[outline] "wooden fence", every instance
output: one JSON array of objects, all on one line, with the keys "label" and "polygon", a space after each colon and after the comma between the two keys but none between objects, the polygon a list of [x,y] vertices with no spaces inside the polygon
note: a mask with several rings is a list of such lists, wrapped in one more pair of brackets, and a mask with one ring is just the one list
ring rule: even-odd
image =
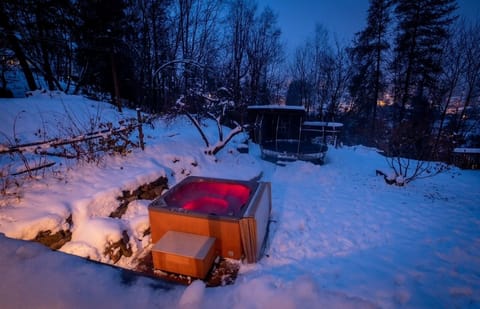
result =
[{"label": "wooden fence", "polygon": [[454,165],[463,169],[480,169],[480,148],[455,148],[452,157],[452,162]]}]

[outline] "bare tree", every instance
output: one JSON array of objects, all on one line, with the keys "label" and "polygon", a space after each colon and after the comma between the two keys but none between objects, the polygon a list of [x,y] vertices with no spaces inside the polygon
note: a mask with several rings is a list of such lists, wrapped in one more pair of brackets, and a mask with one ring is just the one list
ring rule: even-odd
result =
[{"label": "bare tree", "polygon": [[316,25],[313,39],[307,39],[304,45],[297,49],[290,69],[295,86],[299,88],[302,99],[302,103],[305,107],[309,115],[327,121],[332,121],[337,118],[338,110],[340,104],[346,96],[349,77],[350,66],[345,47],[344,47],[336,40],[334,48],[330,45],[328,32],[322,25]]},{"label": "bare tree", "polygon": [[351,66],[349,64],[349,59],[345,48],[337,41],[335,45],[336,49],[333,57],[324,63],[323,69],[326,73],[325,80],[325,87],[324,91],[327,96],[326,101],[321,110],[320,118],[325,121],[334,121],[338,119],[338,114],[341,103],[344,103],[346,96],[349,82]]},{"label": "bare tree", "polygon": [[249,104],[263,104],[268,103],[269,99],[267,84],[269,79],[269,68],[278,64],[282,59],[282,52],[280,40],[280,36],[281,32],[277,25],[277,17],[268,6],[255,20],[247,49],[249,83],[248,92],[249,96],[247,100]]},{"label": "bare tree", "polygon": [[324,108],[330,105],[330,92],[332,84],[332,79],[334,72],[332,72],[334,59],[333,51],[330,42],[330,36],[326,28],[320,24],[315,25],[314,38],[307,43],[307,47],[310,51],[309,59],[310,63],[309,65],[310,71],[311,85],[313,86],[312,101],[316,113],[322,120],[326,114]]},{"label": "bare tree", "polygon": [[433,102],[435,108],[438,114],[439,119],[437,120],[438,124],[434,126],[434,130],[435,138],[433,147],[434,159],[441,160],[446,160],[455,146],[454,133],[457,129],[455,119],[451,120],[449,116],[453,110],[458,109],[458,105],[464,83],[464,79],[467,69],[468,38],[465,31],[465,24],[457,23],[452,30],[452,34],[449,39],[443,42],[442,52],[442,71],[439,76]]},{"label": "bare tree", "polygon": [[[225,137],[222,123],[228,111],[232,109],[236,104],[227,97],[222,95],[226,93],[224,89],[220,89],[217,93],[213,95],[204,96],[204,94],[196,100],[203,106],[195,114],[191,113],[189,104],[182,95],[176,103],[177,110],[188,117],[199,133],[205,145],[205,154],[211,155],[215,155],[227,145],[231,141],[233,137],[243,132],[243,126],[235,121],[234,126]],[[215,142],[211,141],[208,137],[203,128],[203,122],[206,118],[214,121],[217,127],[218,138]]]},{"label": "bare tree", "polygon": [[134,59],[137,67],[136,73],[139,86],[139,103],[144,109],[157,112],[162,111],[170,100],[168,89],[172,89],[170,76],[173,71],[166,70],[162,71],[157,74],[153,74],[161,65],[171,60],[171,54],[169,46],[169,30],[171,25],[168,22],[168,11],[171,4],[171,0],[167,1],[163,0],[143,0],[134,2],[136,3],[131,9],[131,14],[136,22],[134,27],[138,30],[138,34],[133,42],[135,53],[137,55]]},{"label": "bare tree", "polygon": [[308,43],[303,46],[296,49],[292,63],[290,65],[290,69],[292,80],[289,85],[289,94],[294,93],[296,98],[294,102],[289,102],[290,96],[287,97],[287,104],[300,104],[304,106],[309,116],[314,113],[313,99],[312,89],[314,81],[311,75],[311,71],[312,65],[309,45]]},{"label": "bare tree", "polygon": [[[462,100],[463,104],[456,116],[455,123],[457,124],[455,128],[456,133],[464,136],[473,131],[472,129],[479,126],[478,114],[480,93],[480,47],[478,43],[480,39],[480,22],[465,27],[465,31],[462,35],[464,41],[465,63],[465,73],[463,77],[464,86],[463,87],[463,96]],[[468,115],[469,110],[477,111],[476,117],[471,117],[472,115]],[[467,120],[471,118],[473,120]]]},{"label": "bare tree", "polygon": [[21,43],[28,61],[41,75],[45,81],[49,90],[59,89],[63,91],[67,89],[64,82],[68,82],[73,70],[73,54],[72,29],[73,11],[71,2],[67,0],[55,1],[50,0],[41,2],[26,0],[21,0],[15,3],[15,11],[9,16],[16,24],[20,33]]},{"label": "bare tree", "polygon": [[193,62],[202,64],[202,67],[208,67],[212,65],[210,61],[215,57],[217,48],[216,39],[217,25],[219,20],[220,4],[219,0],[208,0],[204,1],[194,0],[177,0],[175,7],[175,11],[177,23],[175,28],[177,33],[175,41],[175,45],[176,59],[182,59],[187,61],[178,63],[182,76],[182,86],[183,92],[188,91],[193,88],[205,88],[205,71],[199,71],[197,66],[190,66],[189,63]]},{"label": "bare tree", "polygon": [[227,51],[226,56],[228,62],[226,70],[226,77],[229,82],[229,86],[232,90],[233,94],[233,100],[237,106],[243,104],[242,83],[242,79],[248,74],[247,61],[247,51],[249,40],[251,37],[252,28],[257,8],[256,4],[251,0],[230,0],[227,5],[225,41],[225,46]]},{"label": "bare tree", "polygon": [[38,88],[31,69],[28,63],[24,48],[20,45],[22,44],[15,34],[18,29],[13,25],[17,25],[17,23],[14,23],[11,19],[14,14],[16,8],[10,4],[12,3],[2,1],[0,4],[0,29],[2,29],[2,32],[9,44],[9,46],[14,52],[21,66],[30,90],[34,90]]}]

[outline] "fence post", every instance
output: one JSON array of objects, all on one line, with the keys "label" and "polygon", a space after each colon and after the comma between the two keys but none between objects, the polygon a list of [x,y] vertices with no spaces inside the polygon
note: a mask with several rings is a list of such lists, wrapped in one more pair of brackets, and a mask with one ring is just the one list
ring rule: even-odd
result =
[{"label": "fence post", "polygon": [[138,108],[136,109],[137,113],[138,126],[139,134],[139,140],[141,149],[144,150],[145,146],[144,145],[144,137],[142,125],[142,119],[141,115],[140,108]]}]

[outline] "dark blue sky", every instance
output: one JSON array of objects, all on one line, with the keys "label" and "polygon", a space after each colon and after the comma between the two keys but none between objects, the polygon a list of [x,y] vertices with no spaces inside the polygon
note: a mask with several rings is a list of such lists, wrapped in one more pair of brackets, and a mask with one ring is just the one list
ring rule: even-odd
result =
[{"label": "dark blue sky", "polygon": [[[322,24],[329,32],[332,36],[335,35],[342,42],[349,42],[353,37],[354,33],[361,31],[365,27],[367,13],[369,2],[368,0],[258,0],[260,10],[267,5],[271,7],[278,15],[278,20],[279,24],[282,29],[282,36],[288,45],[289,52],[292,52],[295,48],[303,43],[307,37],[312,36],[316,23]],[[460,7],[459,14],[470,20],[480,19],[480,0],[457,0]]]}]

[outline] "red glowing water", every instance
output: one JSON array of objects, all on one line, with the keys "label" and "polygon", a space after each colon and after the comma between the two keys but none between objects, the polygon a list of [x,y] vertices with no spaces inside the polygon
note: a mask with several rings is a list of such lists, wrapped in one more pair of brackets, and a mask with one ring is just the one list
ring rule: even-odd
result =
[{"label": "red glowing water", "polygon": [[191,182],[185,184],[180,187],[167,198],[167,204],[171,207],[175,207],[202,213],[222,215],[234,215],[238,214],[240,210],[248,201],[251,190],[247,185],[224,182]]}]

